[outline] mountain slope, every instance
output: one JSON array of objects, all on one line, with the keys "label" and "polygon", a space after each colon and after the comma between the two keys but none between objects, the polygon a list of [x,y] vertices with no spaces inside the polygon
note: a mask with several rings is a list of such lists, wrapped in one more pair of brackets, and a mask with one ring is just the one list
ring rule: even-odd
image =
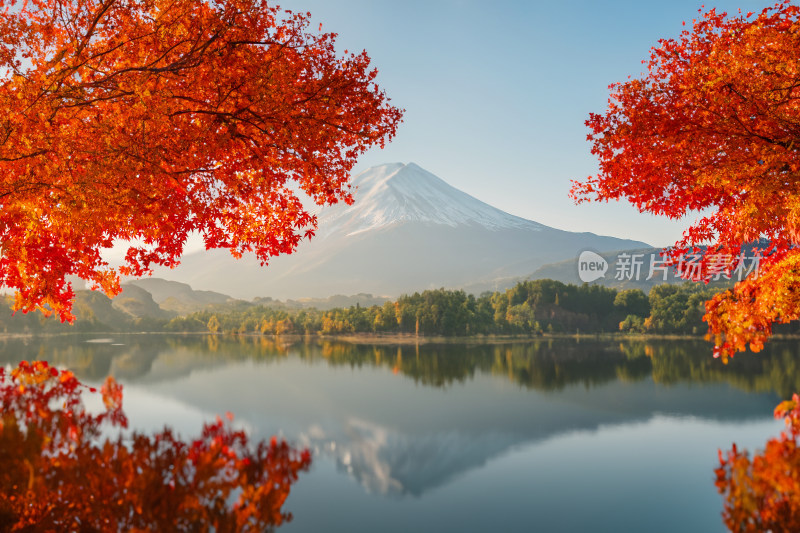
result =
[{"label": "mountain slope", "polygon": [[374,167],[354,177],[355,203],[322,208],[318,213],[319,230],[315,239],[302,243],[296,254],[273,259],[268,267],[262,269],[252,257],[236,261],[224,250],[207,251],[186,255],[178,268],[157,270],[155,275],[188,283],[193,287],[218,291],[239,298],[266,296],[282,298],[322,297],[337,293],[350,294],[364,292],[388,296],[437,287],[460,287],[468,283],[529,274],[542,265],[567,259],[587,248],[603,251],[647,247],[644,243],[591,234],[561,231],[503,212],[455,188],[416,165],[395,163]]},{"label": "mountain slope", "polygon": [[173,315],[182,314],[203,310],[211,306],[236,303],[236,301],[227,295],[212,291],[194,290],[187,284],[150,277],[143,279],[129,281],[125,284],[123,294],[126,294],[127,286],[133,286],[139,290],[143,290],[152,295],[152,300],[164,311]]}]

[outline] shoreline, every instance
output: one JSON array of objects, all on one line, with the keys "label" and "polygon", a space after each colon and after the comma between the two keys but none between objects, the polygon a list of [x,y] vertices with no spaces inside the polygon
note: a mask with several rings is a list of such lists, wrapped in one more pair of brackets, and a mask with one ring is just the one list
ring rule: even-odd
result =
[{"label": "shoreline", "polygon": [[[614,341],[664,341],[685,340],[705,341],[712,346],[712,341],[706,339],[704,335],[680,334],[658,334],[609,332],[595,333],[552,333],[517,335],[429,336],[401,333],[295,334],[270,334],[223,332],[172,332],[156,331],[150,332],[100,331],[94,332],[76,331],[74,332],[30,333],[0,333],[0,340],[44,338],[79,336],[83,337],[114,336],[208,336],[250,338],[265,338],[286,341],[314,340],[343,342],[353,344],[399,345],[444,344],[469,344],[482,345],[516,343],[524,343],[536,341],[560,339]],[[800,340],[800,334],[774,334],[769,340],[783,341]]]}]

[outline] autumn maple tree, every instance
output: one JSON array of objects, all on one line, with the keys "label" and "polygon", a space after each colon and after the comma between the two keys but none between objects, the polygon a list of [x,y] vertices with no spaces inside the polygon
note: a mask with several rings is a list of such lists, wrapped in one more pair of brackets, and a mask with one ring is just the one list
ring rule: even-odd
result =
[{"label": "autumn maple tree", "polygon": [[673,218],[700,212],[700,216],[671,251],[673,259],[688,250],[707,244],[704,266],[707,275],[713,262],[724,256],[732,269],[743,244],[766,241],[758,277],[752,275],[707,302],[705,319],[717,346],[715,352],[726,360],[737,351],[760,349],[772,332],[772,324],[800,318],[800,210],[800,8],[786,0],[758,13],[739,13],[733,16],[713,10],[703,12],[678,38],[661,40],[644,63],[648,71],[637,78],[611,85],[608,109],[604,114],[592,114],[587,122],[592,151],[599,159],[599,173],[574,185],[570,194],[579,201],[627,199],[640,210]]},{"label": "autumn maple tree", "polygon": [[[309,29],[309,14],[285,12],[260,0],[0,0],[0,261],[0,282],[17,290],[15,309],[55,311],[69,320],[73,290],[64,277],[75,274],[112,296],[120,291],[118,274],[143,275],[154,265],[175,265],[191,232],[199,233],[208,248],[227,248],[236,256],[252,251],[262,262],[277,254],[292,252],[302,238],[313,235],[316,222],[306,205],[350,202],[349,174],[358,156],[370,147],[383,144],[393,136],[402,114],[375,83],[376,74],[365,52],[340,55],[334,50],[335,34]],[[130,242],[125,265],[117,271],[104,262],[100,252],[118,242]]]},{"label": "autumn maple tree", "polygon": [[[221,532],[266,531],[291,519],[291,514],[283,510],[284,503],[299,473],[308,470],[312,459],[308,450],[298,450],[275,438],[268,442],[251,442],[245,432],[231,427],[231,423],[220,418],[205,425],[201,436],[185,441],[168,429],[152,435],[136,432],[125,434],[127,419],[122,408],[122,386],[109,377],[101,388],[104,410],[95,414],[85,408],[81,395],[99,392],[79,382],[70,371],[57,369],[44,361],[23,362],[11,371],[0,368],[0,531],[216,531]],[[121,432],[113,439],[114,430]]]}]

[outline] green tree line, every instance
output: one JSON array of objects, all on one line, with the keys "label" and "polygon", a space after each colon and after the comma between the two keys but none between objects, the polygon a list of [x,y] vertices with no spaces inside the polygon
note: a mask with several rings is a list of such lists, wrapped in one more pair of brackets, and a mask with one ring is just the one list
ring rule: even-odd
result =
[{"label": "green tree line", "polygon": [[[395,301],[368,307],[356,306],[326,310],[281,308],[243,303],[225,308],[214,308],[173,318],[127,317],[101,295],[90,292],[76,300],[75,312],[78,317],[73,331],[143,331],[198,332],[277,335],[294,334],[342,335],[359,333],[406,334],[429,336],[518,335],[540,335],[544,333],[597,333],[618,332],[664,334],[703,334],[707,329],[703,322],[704,304],[718,289],[695,283],[666,284],[653,287],[648,294],[639,289],[618,290],[597,285],[574,285],[547,279],[521,282],[504,291],[490,292],[477,296],[458,290],[436,289],[402,296]],[[8,311],[0,314],[0,331],[34,333],[70,331],[70,327],[52,319],[44,319],[37,314],[12,316]],[[778,332],[797,332],[796,323],[782,327]]]},{"label": "green tree line", "polygon": [[363,333],[407,334],[427,336],[514,335],[537,335],[545,333],[575,333],[626,332],[672,334],[696,334],[704,332],[703,322],[704,302],[714,294],[713,290],[697,284],[655,286],[648,295],[638,289],[618,290],[597,285],[571,285],[552,280],[523,281],[506,290],[474,296],[461,290],[436,289],[402,296],[395,301],[369,307],[354,306],[323,311],[313,309],[289,310],[258,306],[226,311],[208,310],[173,319],[164,325],[167,331],[204,331],[249,334],[320,334],[329,335]]}]

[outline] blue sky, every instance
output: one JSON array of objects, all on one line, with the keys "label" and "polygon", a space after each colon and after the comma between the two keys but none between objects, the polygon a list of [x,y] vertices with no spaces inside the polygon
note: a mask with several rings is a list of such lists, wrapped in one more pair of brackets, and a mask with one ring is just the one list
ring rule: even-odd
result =
[{"label": "blue sky", "polygon": [[[558,228],[631,238],[662,246],[676,241],[688,221],[672,221],[639,213],[625,203],[574,204],[567,196],[571,179],[582,179],[594,173],[598,165],[590,153],[584,123],[589,113],[605,111],[609,84],[640,73],[651,48],[661,38],[678,36],[684,22],[696,18],[702,2],[684,0],[654,1],[504,1],[482,2],[462,0],[285,0],[280,6],[296,11],[311,11],[314,28],[321,21],[324,30],[338,33],[338,48],[359,51],[366,48],[379,72],[378,81],[396,105],[406,109],[405,120],[393,142],[385,150],[373,150],[362,157],[356,171],[387,162],[415,162],[460,189],[507,212]],[[705,5],[729,12],[759,11],[770,3],[726,0]]]}]

